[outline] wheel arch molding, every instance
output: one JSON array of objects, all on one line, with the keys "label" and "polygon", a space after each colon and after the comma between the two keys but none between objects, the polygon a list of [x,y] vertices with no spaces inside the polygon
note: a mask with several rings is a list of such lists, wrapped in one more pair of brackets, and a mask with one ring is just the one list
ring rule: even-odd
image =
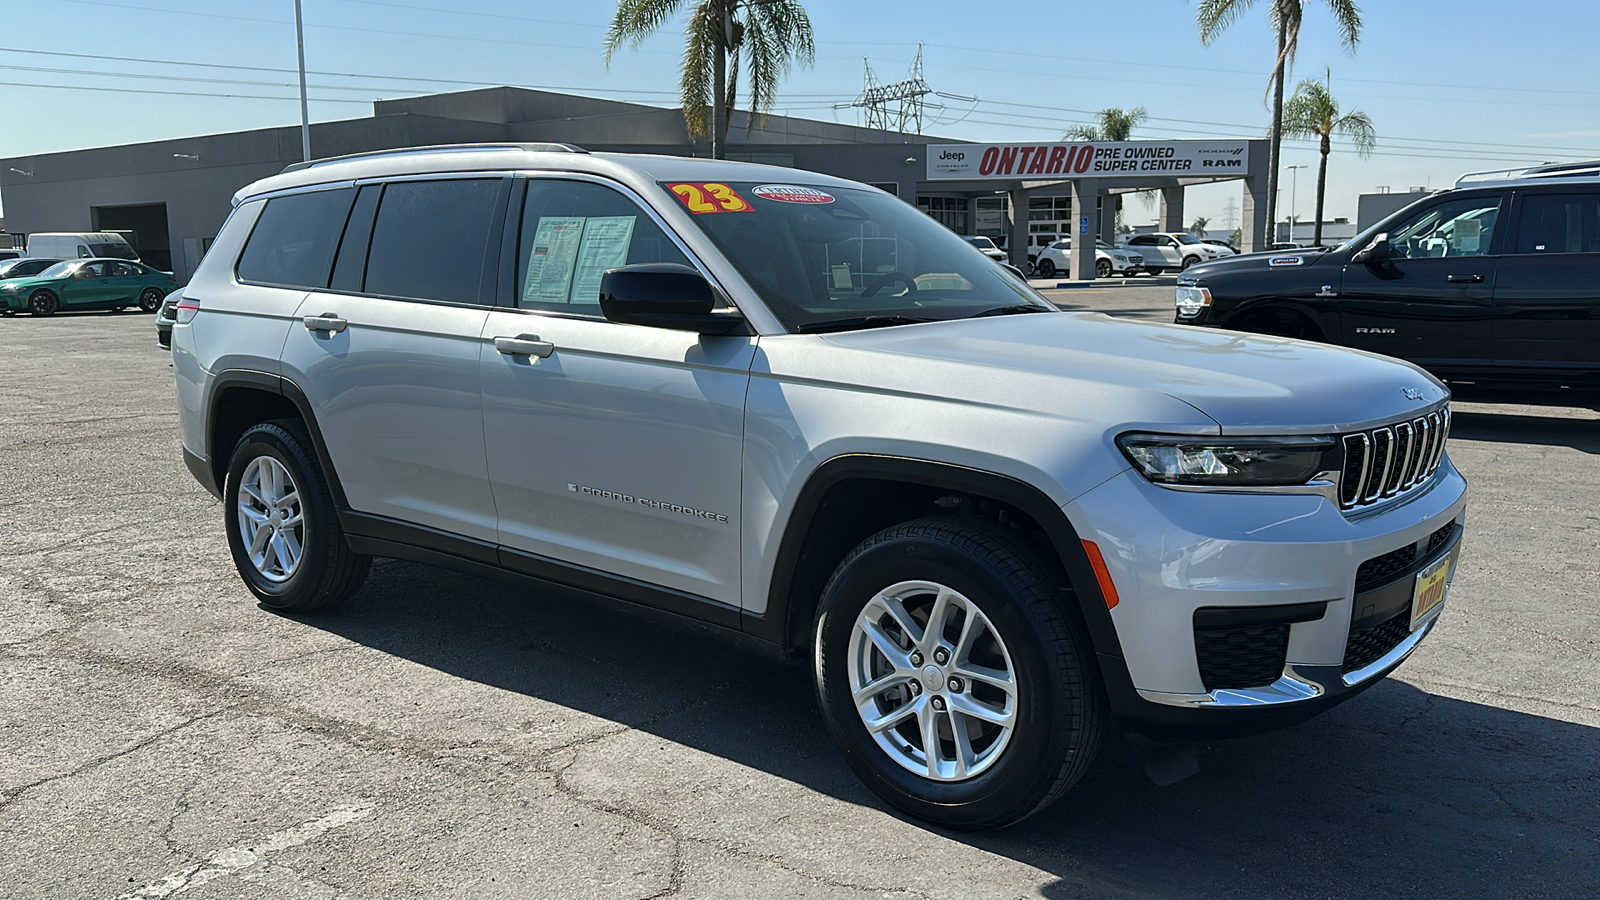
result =
[{"label": "wheel arch molding", "polygon": [[248,369],[224,369],[212,378],[206,405],[205,455],[219,495],[224,481],[231,452],[239,437],[255,423],[288,417],[297,418],[304,423],[312,439],[318,464],[322,469],[336,507],[348,509],[348,503],[319,427],[310,402],[303,390],[292,381],[277,374]]},{"label": "wheel arch molding", "polygon": [[[791,659],[806,656],[822,588],[842,557],[861,540],[887,527],[928,513],[899,511],[893,503],[886,505],[881,523],[870,518],[843,531],[832,528],[833,523],[888,490],[912,501],[952,495],[1016,510],[1037,525],[1066,574],[1076,602],[1064,604],[1076,609],[1097,654],[1121,658],[1121,650],[1106,602],[1080,538],[1063,510],[1040,489],[1010,476],[949,463],[883,455],[851,454],[831,458],[812,471],[794,504],[779,543],[768,592],[768,604],[764,614],[743,613],[743,629],[751,635],[779,646]],[[866,500],[845,496],[854,481],[876,493]]]}]

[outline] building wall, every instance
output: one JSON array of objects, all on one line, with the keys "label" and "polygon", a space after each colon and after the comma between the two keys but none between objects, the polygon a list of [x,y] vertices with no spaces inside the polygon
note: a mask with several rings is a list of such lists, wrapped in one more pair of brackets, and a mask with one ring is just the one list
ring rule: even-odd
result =
[{"label": "building wall", "polygon": [[1361,194],[1358,198],[1358,212],[1356,226],[1357,232],[1363,231],[1400,209],[1432,193],[1427,191],[1418,190],[1404,193],[1381,193]]}]

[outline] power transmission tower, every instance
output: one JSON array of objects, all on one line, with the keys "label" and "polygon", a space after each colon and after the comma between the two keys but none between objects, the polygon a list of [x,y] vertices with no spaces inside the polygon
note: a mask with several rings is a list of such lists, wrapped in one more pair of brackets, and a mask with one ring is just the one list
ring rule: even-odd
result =
[{"label": "power transmission tower", "polygon": [[1224,227],[1230,232],[1238,227],[1237,223],[1238,217],[1238,202],[1236,198],[1230,197],[1226,205],[1224,213]]},{"label": "power transmission tower", "polygon": [[922,48],[920,44],[907,77],[903,80],[887,84],[879,83],[869,63],[864,59],[864,86],[862,94],[849,106],[865,109],[865,127],[921,134],[925,111],[924,96],[934,92],[923,78],[922,59]]}]

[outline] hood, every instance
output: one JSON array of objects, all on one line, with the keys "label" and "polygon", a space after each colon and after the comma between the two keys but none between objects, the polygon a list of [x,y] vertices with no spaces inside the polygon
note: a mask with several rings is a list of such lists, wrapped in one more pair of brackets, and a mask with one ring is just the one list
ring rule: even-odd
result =
[{"label": "hood", "polygon": [[[1096,313],[1029,314],[894,327],[826,335],[831,343],[864,351],[919,358],[916,366],[885,364],[886,370],[915,372],[922,391],[1013,406],[1026,405],[1017,398],[1050,396],[1051,412],[1070,412],[1083,391],[1155,394],[1180,401],[1215,421],[1226,434],[1346,432],[1413,414],[1449,398],[1448,389],[1418,367],[1388,357],[1310,342],[1186,326],[1133,322]],[[1009,396],[974,396],[1010,383]],[[1021,390],[1022,379],[1034,380],[1039,389]],[[1008,378],[985,377],[999,372]]]},{"label": "hood", "polygon": [[1323,251],[1281,251],[1233,255],[1206,261],[1191,267],[1183,272],[1180,281],[1186,283],[1213,275],[1230,275],[1238,273],[1270,270],[1275,272],[1290,273],[1302,272],[1311,269],[1331,266],[1337,269],[1343,262],[1331,259],[1335,254]]}]

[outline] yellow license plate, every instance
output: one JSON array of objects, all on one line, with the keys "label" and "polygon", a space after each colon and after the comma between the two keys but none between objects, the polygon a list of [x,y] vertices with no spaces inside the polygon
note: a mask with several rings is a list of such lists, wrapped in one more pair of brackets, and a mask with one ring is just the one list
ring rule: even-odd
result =
[{"label": "yellow license plate", "polygon": [[1411,617],[1411,629],[1415,629],[1420,621],[1430,612],[1444,601],[1447,592],[1450,558],[1447,554],[1417,574]]}]

